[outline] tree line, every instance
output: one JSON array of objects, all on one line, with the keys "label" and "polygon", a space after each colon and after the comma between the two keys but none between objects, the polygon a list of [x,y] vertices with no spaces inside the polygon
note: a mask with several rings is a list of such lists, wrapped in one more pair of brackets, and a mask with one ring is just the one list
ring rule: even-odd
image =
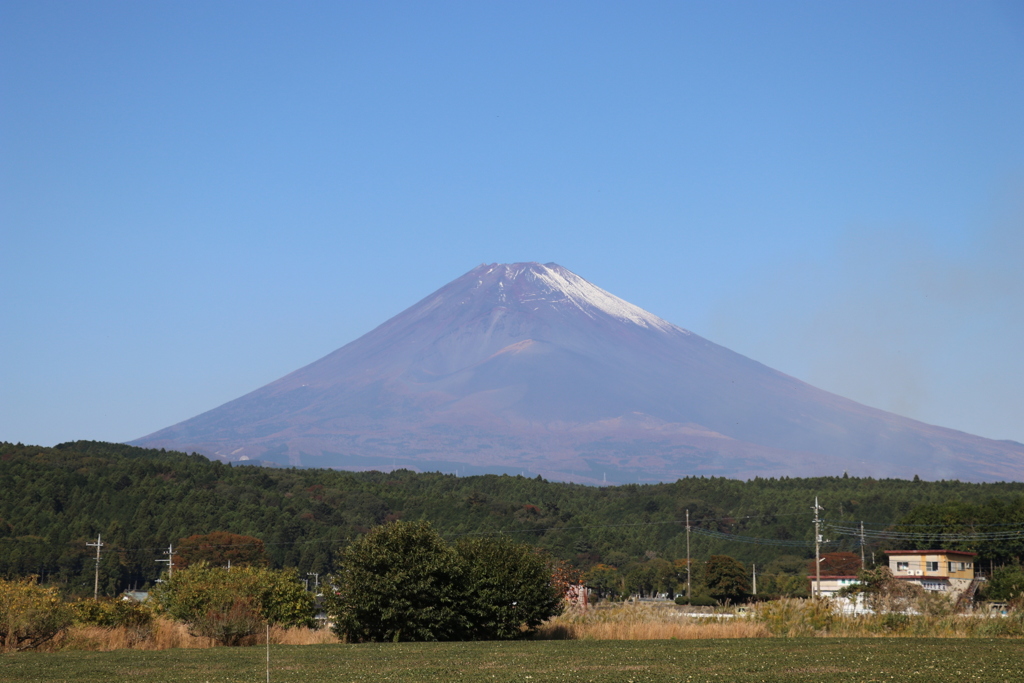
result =
[{"label": "tree line", "polygon": [[[663,593],[687,573],[685,516],[690,512],[692,581],[707,583],[702,573],[713,556],[729,556],[748,572],[757,564],[759,591],[792,594],[804,585],[813,539],[810,507],[816,495],[825,509],[825,522],[854,527],[862,520],[877,527],[932,532],[936,543],[946,533],[1024,523],[1024,484],[908,481],[842,477],[737,480],[691,477],[667,484],[594,487],[545,481],[539,477],[496,475],[466,477],[401,470],[388,473],[230,466],[203,456],[83,440],[50,448],[0,442],[0,575],[10,579],[32,575],[71,594],[92,595],[95,549],[85,545],[101,537],[100,592],[105,595],[153,584],[172,545],[177,562],[199,551],[188,547],[189,539],[217,533],[248,537],[248,541],[222,544],[243,556],[257,545],[268,569],[294,569],[298,576],[335,573],[350,542],[393,520],[429,521],[446,542],[503,535],[527,544],[588,574],[609,593]],[[1015,564],[1024,556],[1024,540],[979,538],[938,544],[979,553],[979,565]],[[861,552],[856,536],[830,538],[829,552]],[[911,547],[921,541],[869,540],[866,557],[888,548]]]},{"label": "tree line", "polygon": [[[324,590],[315,595],[306,589],[294,569],[270,569],[255,552],[234,565],[218,566],[202,558],[176,571],[169,567],[145,604],[117,599],[64,601],[54,586],[43,587],[30,578],[0,581],[0,653],[36,648],[58,637],[73,624],[121,628],[142,638],[151,638],[154,620],[160,617],[182,623],[192,636],[210,638],[222,645],[250,644],[263,627],[315,627],[321,609],[330,622],[335,633],[346,642],[392,641],[506,640],[530,637],[543,622],[563,611],[568,584],[559,580],[563,566],[540,550],[504,537],[464,539],[449,544],[426,522],[392,522],[376,527],[344,548],[335,573],[325,577]],[[214,543],[208,553],[229,552],[223,544]],[[194,543],[197,552],[206,539]]]}]

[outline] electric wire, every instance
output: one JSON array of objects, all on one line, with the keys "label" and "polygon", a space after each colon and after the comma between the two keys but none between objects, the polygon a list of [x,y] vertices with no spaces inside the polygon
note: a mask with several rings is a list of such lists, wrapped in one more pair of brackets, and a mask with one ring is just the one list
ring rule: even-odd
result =
[{"label": "electric wire", "polygon": [[[867,540],[872,542],[933,540],[949,543],[964,543],[994,541],[1024,540],[1024,524],[1010,523],[982,525],[978,527],[1014,527],[991,531],[935,532],[919,531],[902,531],[898,529],[909,526],[940,527],[947,525],[909,525],[878,522],[864,522],[865,528],[826,521],[822,527],[830,535]],[[705,527],[701,524],[724,522],[733,525],[741,521],[757,519],[800,516],[805,512],[789,513],[767,513],[754,515],[691,519],[690,529],[694,534],[729,542],[782,547],[814,547],[814,540],[779,539],[738,534]],[[539,534],[596,529],[629,528],[674,525],[685,527],[685,519],[673,519],[613,524],[592,524],[546,527],[509,528],[493,530],[441,533],[442,537],[451,538],[457,537],[526,534]],[[342,544],[347,538],[327,537],[312,539],[296,539],[288,541],[262,542],[263,547],[297,546],[321,544]],[[110,545],[107,552],[162,552],[167,546],[132,548]],[[258,544],[246,542],[231,544],[209,544],[221,549],[249,547]],[[821,544],[833,545],[843,542],[837,539],[824,539]],[[882,529],[867,527],[885,525]]]}]

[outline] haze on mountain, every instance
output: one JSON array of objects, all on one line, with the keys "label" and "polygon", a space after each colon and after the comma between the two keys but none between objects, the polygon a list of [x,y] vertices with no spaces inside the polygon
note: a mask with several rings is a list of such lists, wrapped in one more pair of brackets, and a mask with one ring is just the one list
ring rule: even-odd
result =
[{"label": "haze on mountain", "polygon": [[695,335],[607,292],[555,263],[482,264],[363,336],[315,362],[227,404],[132,442],[136,445],[199,452],[214,458],[303,466],[388,470],[402,468],[470,473],[505,472],[587,483],[670,481],[693,474],[736,478],[835,475],[988,481],[1024,479],[1024,444],[987,439],[897,416],[823,391]]}]

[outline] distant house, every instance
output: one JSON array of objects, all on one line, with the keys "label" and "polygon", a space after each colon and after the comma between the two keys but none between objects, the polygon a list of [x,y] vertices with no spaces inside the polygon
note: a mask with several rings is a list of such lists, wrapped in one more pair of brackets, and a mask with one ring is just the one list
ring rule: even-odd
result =
[{"label": "distant house", "polygon": [[975,575],[974,560],[976,553],[945,550],[893,550],[885,552],[889,558],[889,568],[895,578],[921,586],[924,590],[946,594],[950,599],[959,601],[972,599],[981,579]]},{"label": "distant house", "polygon": [[[894,578],[919,586],[926,591],[943,594],[959,607],[967,604],[973,599],[982,578],[975,574],[975,561],[976,553],[946,550],[900,550],[886,552],[889,559],[889,568]],[[809,576],[811,595],[819,594],[823,597],[835,598],[840,590],[860,582],[858,577],[850,575],[821,575],[819,585],[815,576]],[[843,611],[860,613],[867,610],[860,595],[840,604]]]},{"label": "distant house", "polygon": [[835,597],[840,589],[859,583],[857,576],[847,575],[823,575],[819,578],[821,578],[820,586],[817,585],[817,579],[814,575],[810,577],[810,594],[830,598]]},{"label": "distant house", "polygon": [[[838,597],[839,590],[861,583],[856,575],[828,575],[822,574],[819,587],[816,575],[810,577],[810,594],[832,599],[834,608],[844,614],[865,614],[870,612],[866,605],[863,594],[856,594],[842,598]],[[819,593],[815,591],[820,588]]]}]

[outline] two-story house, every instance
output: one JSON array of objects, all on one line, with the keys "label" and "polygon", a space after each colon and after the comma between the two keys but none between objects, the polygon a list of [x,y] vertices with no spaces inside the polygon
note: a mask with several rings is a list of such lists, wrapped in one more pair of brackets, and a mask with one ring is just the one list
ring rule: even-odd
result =
[{"label": "two-story house", "polygon": [[972,597],[977,585],[974,564],[976,553],[945,550],[892,550],[885,551],[889,559],[889,568],[895,578],[920,585],[924,590],[946,593],[952,600],[964,595]]}]

